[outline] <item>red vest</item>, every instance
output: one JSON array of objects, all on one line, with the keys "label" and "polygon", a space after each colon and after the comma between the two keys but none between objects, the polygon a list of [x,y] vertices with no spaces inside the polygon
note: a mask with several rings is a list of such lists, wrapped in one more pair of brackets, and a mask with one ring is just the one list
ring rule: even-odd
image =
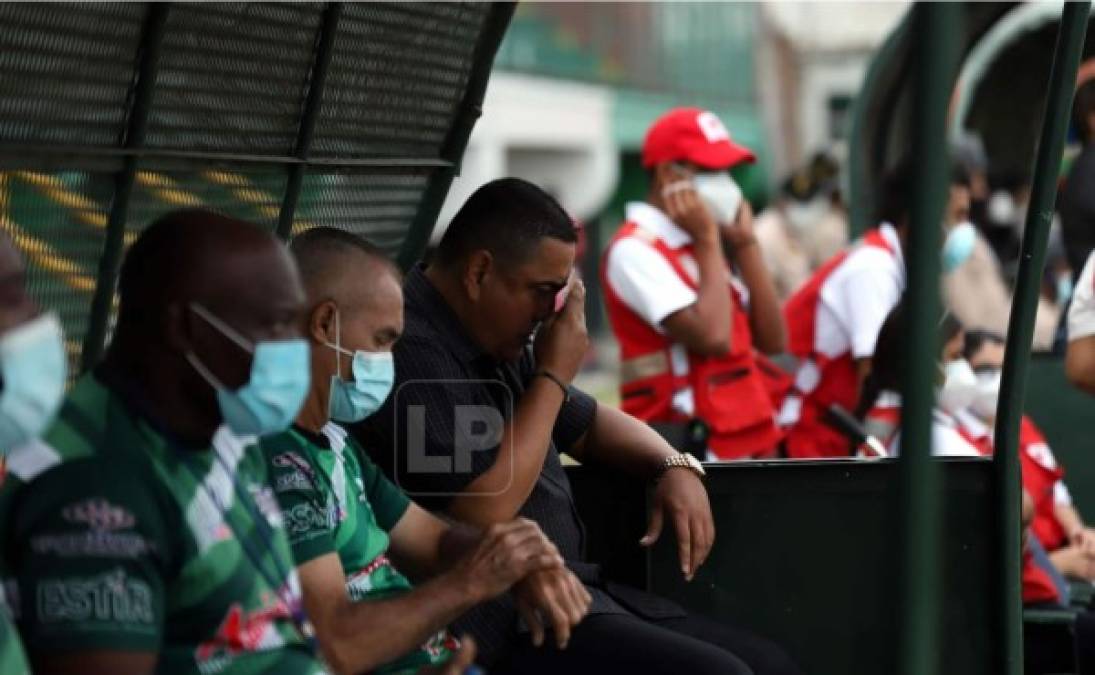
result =
[{"label": "red vest", "polygon": [[1038,537],[1047,551],[1053,551],[1068,544],[1067,537],[1056,516],[1054,492],[1056,484],[1063,478],[1064,473],[1053,457],[1045,438],[1037,427],[1028,417],[1024,416],[1021,422],[1019,441],[1023,486],[1030,495],[1034,503],[1034,518],[1030,528]]},{"label": "red vest", "polygon": [[[748,317],[738,292],[731,283],[731,353],[721,357],[708,357],[688,353],[688,374],[674,376],[670,351],[674,344],[669,336],[659,332],[622,301],[610,284],[604,263],[601,272],[608,318],[621,348],[621,409],[646,422],[682,422],[688,419],[672,407],[675,393],[687,388],[692,389],[695,417],[702,419],[710,428],[709,448],[721,459],[736,459],[771,455],[782,435],[774,422],[774,410],[765,381],[756,363]],[[681,262],[683,256],[692,256],[693,247],[689,245],[676,249],[628,221],[617,233],[606,252],[605,260],[613,244],[626,237],[632,237],[651,246],[669,263],[684,283],[696,290],[698,286]]]},{"label": "red vest", "polygon": [[[787,300],[783,311],[789,337],[789,352],[802,360],[812,360],[821,375],[817,386],[810,392],[794,391],[802,400],[801,411],[798,418],[787,431],[786,447],[789,457],[798,458],[848,456],[850,451],[850,441],[842,434],[823,422],[822,414],[832,404],[838,404],[851,413],[858,401],[859,385],[855,364],[849,351],[832,358],[815,351],[816,322],[821,290],[824,283],[847,258],[852,248],[836,255],[819,268],[810,279]],[[866,233],[860,244],[884,249],[891,254],[895,252],[877,228]]]},{"label": "red vest", "polygon": [[1022,553],[1022,566],[1021,570],[1022,590],[1022,600],[1024,604],[1031,604],[1051,602],[1060,603],[1060,598],[1050,574],[1033,562],[1033,556],[1029,550],[1024,549]]}]

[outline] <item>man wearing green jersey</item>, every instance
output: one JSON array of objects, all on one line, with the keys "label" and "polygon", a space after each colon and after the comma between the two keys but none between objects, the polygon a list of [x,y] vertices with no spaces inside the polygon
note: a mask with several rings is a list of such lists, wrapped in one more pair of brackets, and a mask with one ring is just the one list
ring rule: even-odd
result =
[{"label": "man wearing green jersey", "polygon": [[[0,458],[40,434],[53,417],[63,395],[66,376],[66,356],[61,326],[55,314],[42,313],[26,291],[24,262],[7,235],[0,234]],[[0,673],[7,675],[24,675],[30,672],[23,648],[10,617],[3,587],[0,587]],[[4,472],[0,469],[0,484]]]},{"label": "man wearing green jersey", "polygon": [[288,541],[261,454],[243,451],[256,436],[284,430],[296,416],[308,388],[308,347],[298,329],[305,296],[287,248],[260,227],[204,210],[169,213],[143,231],[128,253],[120,277],[120,307],[113,342],[103,363],[77,381],[45,435],[12,451],[0,497],[0,533],[6,572],[15,582],[19,627],[36,673],[80,673],[85,675],[319,673],[324,670],[310,647]]},{"label": "man wearing green jersey", "polygon": [[[312,345],[312,381],[310,393],[291,431],[261,440],[301,578],[305,604],[315,625],[318,642],[330,666],[337,672],[409,672],[446,660],[455,642],[444,626],[475,605],[499,595],[517,583],[516,602],[531,617],[538,611],[551,620],[562,639],[586,612],[590,597],[576,577],[564,568],[558,552],[532,521],[520,519],[492,527],[482,535],[464,526],[452,526],[414,504],[382,474],[363,451],[336,422],[357,422],[374,412],[388,396],[394,373],[390,350],[402,331],[402,297],[399,273],[380,251],[355,235],[331,228],[317,228],[297,237],[291,245],[309,298],[302,326]],[[420,583],[413,587],[405,573]]]}]

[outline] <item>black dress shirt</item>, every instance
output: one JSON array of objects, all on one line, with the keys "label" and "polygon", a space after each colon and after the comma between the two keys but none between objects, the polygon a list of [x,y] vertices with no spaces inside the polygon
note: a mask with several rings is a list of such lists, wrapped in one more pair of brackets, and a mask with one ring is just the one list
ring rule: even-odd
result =
[{"label": "black dress shirt", "polygon": [[[381,410],[351,430],[376,464],[420,505],[433,510],[444,510],[450,501],[492,465],[499,453],[511,450],[494,446],[462,452],[456,448],[481,448],[492,435],[490,422],[470,422],[466,411],[497,410],[498,419],[509,419],[537,368],[530,348],[514,363],[501,363],[487,354],[471,339],[456,315],[419,267],[410,271],[404,285],[404,333],[394,350],[396,379],[391,395]],[[519,514],[538,523],[594,597],[590,613],[624,613],[623,609],[600,588],[599,567],[584,561],[584,530],[559,453],[568,449],[592,426],[596,411],[596,400],[572,386],[558,415],[539,478]],[[490,663],[518,628],[513,602],[506,596],[469,612],[454,625],[454,630],[470,632],[476,639],[483,662]]]}]

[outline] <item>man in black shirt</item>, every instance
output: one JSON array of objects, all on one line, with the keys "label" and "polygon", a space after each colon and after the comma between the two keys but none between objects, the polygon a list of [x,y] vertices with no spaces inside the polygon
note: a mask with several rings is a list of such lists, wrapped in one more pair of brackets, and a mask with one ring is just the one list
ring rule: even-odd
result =
[{"label": "man in black shirt", "polygon": [[590,615],[574,629],[565,650],[543,638],[544,627],[534,614],[518,617],[511,601],[492,602],[469,613],[456,626],[476,637],[482,660],[496,672],[569,672],[722,673],[798,673],[780,649],[745,632],[692,616],[669,601],[635,590],[606,592],[597,567],[582,560],[584,532],[559,455],[562,451],[585,463],[601,463],[657,482],[651,519],[642,543],[652,545],[667,520],[676,532],[682,573],[689,580],[707,556],[714,539],[714,525],[700,467],[676,452],[646,425],[616,409],[602,405],[569,384],[577,372],[588,343],[584,325],[584,286],[571,278],[576,236],[570,217],[541,189],[518,179],[502,179],[481,187],[453,219],[430,266],[413,269],[405,282],[405,323],[403,337],[394,349],[397,380],[386,406],[354,431],[375,462],[419,502],[481,527],[520,515],[537,521],[593,596]]}]

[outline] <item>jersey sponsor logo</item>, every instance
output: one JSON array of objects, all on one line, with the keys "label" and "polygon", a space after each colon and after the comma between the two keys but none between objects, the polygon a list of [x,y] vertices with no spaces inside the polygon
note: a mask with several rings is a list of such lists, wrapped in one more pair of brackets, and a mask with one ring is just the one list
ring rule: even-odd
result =
[{"label": "jersey sponsor logo", "polygon": [[[200,671],[204,673],[216,673],[227,667],[235,656],[244,653],[280,647],[286,643],[277,630],[277,622],[293,617],[289,606],[275,594],[264,593],[260,607],[246,611],[240,603],[233,603],[228,609],[213,637],[199,644],[194,655]],[[283,586],[283,594],[288,588]]]},{"label": "jersey sponsor logo", "polygon": [[309,477],[314,477],[314,472],[311,466],[307,460],[295,452],[288,452],[274,456],[272,461],[274,466],[282,468],[291,468],[302,472]]},{"label": "jersey sponsor logo", "polygon": [[37,554],[50,554],[60,557],[79,557],[138,558],[151,552],[156,548],[154,543],[138,534],[100,531],[56,534],[45,534],[34,537],[30,540],[31,549]]},{"label": "jersey sponsor logo", "polygon": [[323,530],[333,528],[336,523],[334,516],[334,510],[329,508],[324,512],[309,503],[301,503],[293,506],[283,512],[286,529],[290,535],[302,534],[319,529]]},{"label": "jersey sponsor logo", "polygon": [[151,628],[154,622],[151,591],[149,585],[142,580],[130,578],[122,568],[89,577],[74,577],[44,580],[37,585],[37,607],[40,620],[44,622],[59,622],[64,621],[79,622],[94,621],[142,625]]},{"label": "jersey sponsor logo", "polygon": [[423,644],[422,649],[430,658],[432,663],[436,663],[439,658],[458,651],[460,647],[459,641],[446,630],[443,629],[433,635]]},{"label": "jersey sponsor logo", "polygon": [[275,477],[275,484],[274,488],[276,492],[287,492],[299,490],[303,490],[307,491],[315,488],[306,475],[302,472],[298,470],[294,470],[288,473],[280,474]]},{"label": "jersey sponsor logo", "polygon": [[62,517],[68,522],[87,525],[94,530],[100,531],[124,529],[132,528],[136,521],[134,515],[124,508],[113,504],[103,498],[91,498],[65,507],[62,511]]}]

